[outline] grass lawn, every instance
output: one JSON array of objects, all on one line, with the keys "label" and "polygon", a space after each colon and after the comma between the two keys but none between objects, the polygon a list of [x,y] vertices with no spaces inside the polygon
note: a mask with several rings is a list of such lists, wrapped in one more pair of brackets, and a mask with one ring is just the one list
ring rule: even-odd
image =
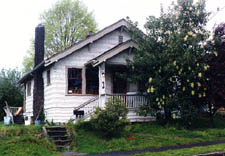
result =
[{"label": "grass lawn", "polygon": [[[88,153],[92,154],[99,153],[115,151],[132,150],[138,149],[153,148],[169,146],[174,145],[194,143],[206,141],[209,141],[225,139],[225,122],[221,120],[215,120],[216,128],[209,128],[209,121],[206,119],[201,119],[192,126],[192,130],[188,130],[177,125],[173,126],[161,126],[156,123],[152,122],[153,123],[134,124],[127,127],[127,133],[123,136],[117,138],[109,139],[105,139],[99,134],[95,132],[82,129],[77,129],[77,150],[80,152]],[[128,136],[132,138],[133,135],[133,139],[129,139],[126,137]]]},{"label": "grass lawn", "polygon": [[37,126],[5,126],[1,124],[0,125],[0,156],[51,156],[60,156],[60,155],[56,150],[55,146],[47,142],[47,140],[41,135],[42,131],[41,127]]},{"label": "grass lawn", "polygon": [[163,152],[147,153],[139,154],[133,156],[189,156],[191,155],[202,154],[216,152],[224,152],[225,150],[225,144],[221,144],[219,145],[214,145],[202,147],[198,147],[186,149],[176,150],[171,150]]}]

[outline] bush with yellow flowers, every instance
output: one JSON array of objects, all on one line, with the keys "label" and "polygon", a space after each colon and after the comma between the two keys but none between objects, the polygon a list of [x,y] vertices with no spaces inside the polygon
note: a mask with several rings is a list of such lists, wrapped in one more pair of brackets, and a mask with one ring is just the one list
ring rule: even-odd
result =
[{"label": "bush with yellow flowers", "polygon": [[[149,16],[145,25],[146,35],[144,35],[138,31],[132,31],[133,38],[135,39],[139,47],[136,51],[133,61],[129,62],[130,68],[130,74],[132,79],[139,82],[142,92],[146,92],[150,107],[146,107],[146,109],[164,110],[166,120],[171,120],[177,117],[171,112],[179,112],[179,117],[186,119],[187,122],[194,118],[197,112],[202,106],[206,105],[207,87],[206,83],[207,79],[205,75],[211,66],[207,63],[205,55],[207,54],[206,41],[209,37],[209,33],[205,28],[209,14],[205,9],[205,0],[200,0],[195,3],[191,0],[179,0],[175,3],[172,3],[167,12],[164,12],[163,8],[161,8],[161,13],[159,17]],[[132,25],[134,29],[137,30],[136,25]]]}]

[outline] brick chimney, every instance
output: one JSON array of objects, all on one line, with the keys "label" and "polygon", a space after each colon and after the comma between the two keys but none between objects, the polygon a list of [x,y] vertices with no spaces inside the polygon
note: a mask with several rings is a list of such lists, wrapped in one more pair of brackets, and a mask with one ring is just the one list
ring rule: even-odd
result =
[{"label": "brick chimney", "polygon": [[[34,71],[33,76],[34,76],[34,80],[33,97],[33,119],[35,120],[39,120],[40,115],[43,113],[44,99],[44,84],[42,75],[43,71],[42,69],[37,69],[39,70]],[[45,31],[44,26],[41,24],[39,24],[35,29],[35,50],[34,67],[35,67],[41,63],[44,59],[44,47]]]},{"label": "brick chimney", "polygon": [[44,26],[41,24],[39,24],[35,29],[35,52],[34,67],[35,67],[39,64],[44,60],[44,47],[45,31]]}]

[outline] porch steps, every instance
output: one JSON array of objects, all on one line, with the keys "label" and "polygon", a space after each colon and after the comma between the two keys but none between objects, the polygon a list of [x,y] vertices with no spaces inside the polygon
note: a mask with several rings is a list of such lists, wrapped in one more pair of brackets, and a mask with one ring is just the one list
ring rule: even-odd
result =
[{"label": "porch steps", "polygon": [[57,148],[57,150],[61,151],[67,149],[68,151],[71,145],[72,141],[73,140],[71,140],[69,135],[68,134],[66,127],[60,126],[46,126],[48,127],[43,127],[43,130],[44,134],[49,141],[53,141],[55,144]]}]

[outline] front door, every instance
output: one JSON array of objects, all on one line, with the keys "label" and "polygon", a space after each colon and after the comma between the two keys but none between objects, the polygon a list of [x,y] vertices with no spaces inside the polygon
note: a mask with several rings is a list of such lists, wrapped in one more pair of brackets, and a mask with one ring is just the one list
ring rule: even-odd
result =
[{"label": "front door", "polygon": [[113,76],[112,74],[113,78],[113,93],[116,94],[126,94],[127,90],[127,81],[121,77],[121,74],[125,72],[124,71],[123,69],[115,69],[117,70],[113,70]]}]

